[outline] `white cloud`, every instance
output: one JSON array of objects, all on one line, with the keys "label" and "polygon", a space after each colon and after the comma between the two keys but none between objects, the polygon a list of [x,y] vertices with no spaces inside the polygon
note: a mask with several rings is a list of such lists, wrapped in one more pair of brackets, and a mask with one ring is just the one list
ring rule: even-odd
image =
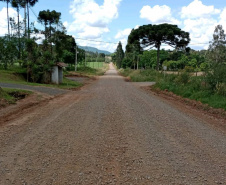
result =
[{"label": "white cloud", "polygon": [[127,38],[129,34],[130,34],[132,29],[128,28],[127,29],[120,31],[119,31],[115,37],[115,39],[124,39],[126,37]]},{"label": "white cloud", "polygon": [[[182,7],[180,14],[181,14],[181,18],[184,19],[184,30],[190,33],[191,42],[191,46],[192,48],[207,49],[209,45],[209,41],[211,41],[215,26],[219,24],[223,24],[223,22],[226,26],[226,18],[224,17],[226,14],[226,9],[222,12],[221,10],[217,9],[212,5],[213,6],[208,6],[202,3],[203,2],[199,0],[195,0],[192,2],[187,6]],[[219,14],[219,19],[215,16]]]},{"label": "white cloud", "polygon": [[[84,46],[91,46],[97,48],[101,50],[106,50],[110,52],[114,52],[116,50],[117,44],[115,43],[109,43],[111,42],[107,43],[103,42],[103,40],[101,39],[99,39],[95,42],[94,42],[87,40],[76,39],[76,37],[74,34],[73,37],[77,40],[75,41],[79,44],[77,45]],[[99,41],[101,42],[98,42]]]},{"label": "white cloud", "polygon": [[226,6],[221,13],[219,19],[220,17],[219,25],[220,23],[223,27],[225,31],[226,34]]},{"label": "white cloud", "polygon": [[215,6],[207,6],[202,3],[203,2],[199,0],[195,0],[188,5],[189,6],[184,6],[181,11],[181,18],[190,18],[188,19],[195,18],[199,18],[210,17],[212,15],[219,14],[220,10],[213,7]]},{"label": "white cloud", "polygon": [[209,42],[211,39],[212,41],[212,35],[215,27],[218,23],[217,20],[216,20],[212,18],[206,19],[208,18],[202,18],[198,19],[188,19],[184,20],[184,26],[185,24],[184,30],[190,33],[191,43],[191,47],[195,47],[194,46],[201,48],[208,48]]},{"label": "white cloud", "polygon": [[[122,45],[122,46],[124,50],[124,52],[127,44],[128,37],[130,34],[132,30],[131,28],[129,28],[119,31],[118,32],[115,37],[115,39],[117,39],[121,41]],[[136,27],[135,25],[135,29],[139,28],[138,24]]]},{"label": "white cloud", "polygon": [[153,7],[153,8],[149,6],[145,6],[141,9],[140,14],[140,18],[143,18],[148,20],[153,23],[158,24],[165,23],[176,24],[180,24],[180,21],[172,17],[171,10],[172,9],[168,6],[165,5],[161,6],[157,5]]},{"label": "white cloud", "polygon": [[96,0],[74,0],[71,4],[70,8],[70,12],[75,20],[72,24],[67,25],[69,33],[70,32],[76,32],[78,37],[89,38],[99,38],[105,33],[109,32],[108,25],[112,20],[117,18],[118,16],[118,7],[121,1],[122,0],[104,0],[104,1],[103,5],[99,5],[94,1]]},{"label": "white cloud", "polygon": [[[0,12],[0,35],[2,36],[8,33],[8,28],[7,17],[7,8],[3,7],[1,11]],[[17,12],[12,8],[10,8],[8,9],[9,11],[9,17],[15,17],[17,16]]]},{"label": "white cloud", "polygon": [[68,27],[68,25],[69,25],[67,21],[66,20],[63,24],[64,27]]}]

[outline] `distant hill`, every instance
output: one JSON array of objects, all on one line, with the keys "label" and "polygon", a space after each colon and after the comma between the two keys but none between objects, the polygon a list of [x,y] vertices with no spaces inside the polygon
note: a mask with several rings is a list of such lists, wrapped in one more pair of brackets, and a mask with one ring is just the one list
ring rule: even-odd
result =
[{"label": "distant hill", "polygon": [[93,47],[87,46],[78,46],[79,48],[85,50],[86,51],[90,51],[96,53],[96,52],[100,53],[104,53],[106,55],[110,55],[111,53],[109,51],[101,50],[98,49]]}]

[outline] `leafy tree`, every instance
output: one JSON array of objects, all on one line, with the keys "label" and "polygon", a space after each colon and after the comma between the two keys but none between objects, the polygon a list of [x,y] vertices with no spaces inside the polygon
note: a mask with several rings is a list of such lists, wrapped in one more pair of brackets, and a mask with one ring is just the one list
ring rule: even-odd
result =
[{"label": "leafy tree", "polygon": [[214,90],[218,93],[224,95],[226,95],[226,48],[226,36],[223,29],[221,25],[217,25],[214,31],[212,43],[211,41],[208,52],[209,64],[210,62],[211,69],[207,74],[207,81],[209,84],[212,90]]},{"label": "leafy tree", "polygon": [[148,24],[150,25],[144,25],[139,27],[138,29],[132,30],[129,36],[128,40],[128,44],[133,44],[138,41],[141,45],[142,48],[153,48],[153,47],[157,48],[157,65],[156,69],[159,70],[159,68],[160,48],[162,44],[166,44],[177,49],[185,49],[189,42],[190,42],[189,33],[181,30],[181,29],[177,27],[177,25],[166,24],[154,25]]},{"label": "leafy tree", "polygon": [[119,42],[119,43],[116,50],[116,66],[119,68],[121,68],[123,57],[124,59],[124,51],[123,51],[121,42]]},{"label": "leafy tree", "polygon": [[10,40],[6,37],[0,37],[0,67],[1,65],[4,69],[8,69],[9,64],[10,65],[13,65],[13,60],[14,62],[15,57],[17,54],[16,43],[14,39],[13,38]]},{"label": "leafy tree", "polygon": [[75,62],[75,53],[76,43],[74,37],[70,36],[71,35],[66,35],[65,33],[60,31],[56,31],[53,36],[53,42],[55,46],[54,48],[55,50],[56,56],[56,60],[58,61],[62,61],[66,63],[70,63],[71,64]]},{"label": "leafy tree", "polygon": [[[55,29],[51,26],[54,24],[58,25],[57,24],[59,23],[61,14],[60,12],[56,12],[54,9],[53,11],[47,10],[48,11],[43,10],[45,11],[40,11],[39,13],[38,20],[40,23],[44,23],[45,27],[44,36],[45,34],[45,39],[48,40],[49,43],[51,43],[51,54],[53,53],[52,50],[52,42],[54,38],[52,38],[52,34],[53,30],[55,33]],[[49,27],[46,26],[50,25],[49,26]]]},{"label": "leafy tree", "polygon": [[47,28],[49,17],[49,12],[51,11],[47,10],[48,11],[43,10],[45,11],[40,11],[38,16],[38,20],[42,25],[43,23],[45,27],[44,36],[45,34],[45,39],[47,39]]},{"label": "leafy tree", "polygon": [[149,51],[144,51],[142,55],[140,55],[140,63],[141,63],[140,65],[145,68],[149,67],[151,68],[155,68],[156,66],[157,59],[156,55],[157,51],[156,50],[153,50]]},{"label": "leafy tree", "polygon": [[188,62],[188,65],[194,68],[198,67],[197,66],[197,60],[194,58],[192,59]]},{"label": "leafy tree", "polygon": [[125,68],[123,69],[128,68],[132,66],[132,60],[128,59],[130,58],[126,56],[123,60],[122,63],[122,68]]},{"label": "leafy tree", "polygon": [[127,43],[126,50],[125,54],[127,59],[131,60],[131,65],[132,63],[131,67],[133,66],[135,70],[136,63],[137,65],[137,70],[138,68],[138,62],[140,59],[139,57],[143,50],[142,49],[140,46],[140,45],[139,41],[135,41],[133,44],[129,43]]},{"label": "leafy tree", "polygon": [[214,31],[213,38],[213,39],[209,46],[208,53],[208,57],[213,65],[217,65],[219,64],[226,63],[226,36],[223,29],[222,25],[217,25]]}]

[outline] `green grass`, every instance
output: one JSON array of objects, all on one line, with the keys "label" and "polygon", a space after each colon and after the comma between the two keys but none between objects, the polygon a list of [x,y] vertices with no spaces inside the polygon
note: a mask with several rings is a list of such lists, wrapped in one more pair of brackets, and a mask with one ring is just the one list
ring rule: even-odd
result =
[{"label": "green grass", "polygon": [[18,67],[14,67],[7,70],[4,70],[0,69],[0,82],[10,83],[14,83],[21,82],[21,83],[25,81],[25,79],[23,75],[25,72],[26,74],[26,70],[22,69],[21,69]]},{"label": "green grass", "polygon": [[226,97],[218,94],[209,90],[208,88],[204,86],[203,81],[204,83],[204,77],[199,77],[191,76],[190,77],[188,73],[182,73],[179,75],[171,74],[167,74],[165,75],[153,70],[140,70],[126,69],[122,69],[118,71],[122,75],[131,79],[131,81],[136,82],[155,81],[156,83],[153,88],[157,88],[161,90],[167,90],[177,95],[194,100],[196,100],[215,108],[221,108],[225,110],[226,110]]},{"label": "green grass", "polygon": [[[108,65],[107,63],[103,63],[103,61],[101,65],[103,66],[100,68],[95,68],[87,66],[85,67],[86,66],[82,66],[78,67],[77,72],[81,74],[81,75],[90,76],[100,76],[104,74],[108,69]],[[93,65],[91,64],[90,64],[91,66]],[[97,65],[96,63],[95,65]]]},{"label": "green grass", "polygon": [[103,62],[87,62],[86,65],[88,67],[96,69],[103,68],[105,63]]},{"label": "green grass", "polygon": [[184,84],[183,81],[184,80],[180,81],[182,77],[180,76],[182,75],[176,76],[178,75],[167,75],[165,79],[164,78],[158,81],[154,87],[154,88],[158,88],[162,90],[167,90],[185,98],[190,98],[188,99],[196,100],[215,108],[221,108],[225,110],[226,110],[226,97],[224,96],[211,91],[203,85],[202,84],[203,80],[202,78],[204,77],[190,77],[188,82]]},{"label": "green grass", "polygon": [[30,91],[23,90],[13,89],[5,88],[1,88],[0,91],[0,99],[4,99],[8,104],[13,104],[20,99],[22,99],[31,94],[33,93]]},{"label": "green grass", "polygon": [[[80,75],[89,76],[99,76],[104,75],[104,73],[108,70],[109,66],[108,63],[102,62],[88,62],[86,66],[83,65],[85,64],[78,64],[78,67],[76,73],[79,73]],[[67,68],[67,72],[65,73],[70,74],[70,72],[74,72],[75,69],[73,65],[68,67]]]},{"label": "green grass", "polygon": [[78,82],[73,81],[66,78],[63,79],[63,83],[59,85],[55,84],[44,84],[28,82],[26,80],[26,69],[20,68],[19,66],[16,66],[12,67],[7,70],[0,70],[0,82],[7,83],[21,84],[26,85],[37,86],[41,86],[57,88],[67,89],[76,88],[82,86],[82,84]]},{"label": "green grass", "polygon": [[137,82],[147,82],[147,81],[151,82],[158,81],[159,78],[160,80],[163,76],[162,74],[157,72],[158,71],[152,70],[140,70],[126,69],[123,69],[119,70],[119,73],[124,76],[127,77],[128,77],[132,80],[130,81]]}]

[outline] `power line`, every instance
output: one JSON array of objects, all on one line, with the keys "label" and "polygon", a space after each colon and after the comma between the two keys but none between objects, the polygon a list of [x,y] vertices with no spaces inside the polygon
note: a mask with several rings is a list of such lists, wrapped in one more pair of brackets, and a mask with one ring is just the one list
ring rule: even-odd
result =
[{"label": "power line", "polygon": [[[88,41],[102,43],[106,43],[115,44],[119,44],[114,42],[100,41],[95,40],[80,38],[75,38],[75,39]],[[210,43],[190,43],[187,45],[203,45],[208,44]],[[164,46],[169,46],[166,44],[161,44]],[[132,45],[134,45],[133,43]]]},{"label": "power line", "polygon": [[[100,43],[115,44],[119,44],[114,42],[100,41],[89,39],[79,38],[75,38],[75,39],[88,41]],[[203,45],[208,44],[210,43],[190,43],[187,45]],[[29,8],[35,16],[38,20],[38,16],[37,15],[31,7],[29,5]],[[168,46],[170,45],[164,44],[161,45],[164,46]],[[132,45],[134,45],[133,43]]]},{"label": "power line", "polygon": [[35,16],[38,20],[38,16],[37,15],[31,7],[29,5],[29,8]]},{"label": "power line", "polygon": [[75,38],[75,39],[88,41],[101,43],[105,43],[114,44],[119,44],[117,43],[104,41],[100,41],[88,39],[79,38]]}]

